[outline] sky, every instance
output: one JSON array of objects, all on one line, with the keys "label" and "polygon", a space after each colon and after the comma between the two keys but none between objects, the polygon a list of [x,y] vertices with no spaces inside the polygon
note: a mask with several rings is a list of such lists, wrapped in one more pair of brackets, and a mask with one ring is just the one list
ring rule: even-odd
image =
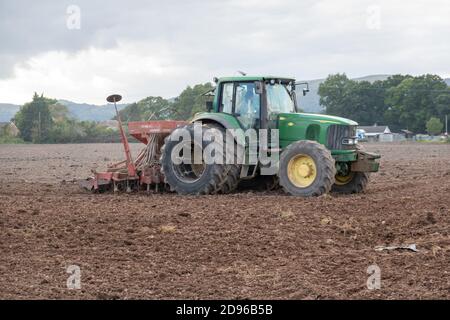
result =
[{"label": "sky", "polygon": [[351,78],[374,74],[406,73],[415,75],[431,73],[450,78],[450,0],[373,0],[369,1],[361,0],[268,0],[173,1],[133,0],[124,1],[54,0],[0,0],[0,102],[22,104],[30,100],[35,91],[49,97],[96,104],[105,104],[105,97],[112,93],[122,94],[125,103],[134,102],[151,95],[169,98],[176,96],[187,86],[211,81],[213,77],[237,75],[237,69],[252,74],[266,74],[287,76],[299,79],[319,79],[333,73],[344,72]]}]

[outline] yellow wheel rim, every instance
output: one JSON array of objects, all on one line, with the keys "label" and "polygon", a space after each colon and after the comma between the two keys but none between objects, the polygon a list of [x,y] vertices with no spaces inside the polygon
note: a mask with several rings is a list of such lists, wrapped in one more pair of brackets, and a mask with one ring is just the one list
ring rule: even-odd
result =
[{"label": "yellow wheel rim", "polygon": [[344,185],[348,183],[353,179],[354,173],[355,172],[350,172],[349,174],[345,176],[337,175],[335,177],[335,184],[338,185]]},{"label": "yellow wheel rim", "polygon": [[305,188],[311,185],[315,180],[317,175],[317,171],[315,161],[310,156],[301,154],[295,156],[289,161],[287,170],[289,181],[297,187],[301,188]]}]

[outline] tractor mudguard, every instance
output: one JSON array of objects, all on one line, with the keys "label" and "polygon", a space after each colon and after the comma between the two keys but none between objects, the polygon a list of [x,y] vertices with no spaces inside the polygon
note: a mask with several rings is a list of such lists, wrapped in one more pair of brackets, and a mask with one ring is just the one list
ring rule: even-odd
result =
[{"label": "tractor mudguard", "polygon": [[357,153],[357,161],[351,163],[351,171],[358,172],[377,172],[379,169],[379,163],[375,160],[380,158],[382,157],[378,154],[358,150]]},{"label": "tractor mudguard", "polygon": [[237,144],[245,148],[246,143],[245,142],[245,137],[244,132],[241,126],[238,121],[234,116],[224,113],[202,112],[204,113],[197,113],[190,122],[192,123],[197,121],[201,121],[205,123],[216,123],[220,125],[226,129],[235,130],[234,138]]}]

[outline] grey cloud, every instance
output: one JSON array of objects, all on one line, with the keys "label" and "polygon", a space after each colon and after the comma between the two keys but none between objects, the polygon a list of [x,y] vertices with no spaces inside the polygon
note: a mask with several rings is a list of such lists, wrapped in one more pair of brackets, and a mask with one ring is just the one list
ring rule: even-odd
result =
[{"label": "grey cloud", "polygon": [[[14,64],[34,55],[52,50],[75,52],[89,47],[106,48],[114,47],[121,40],[163,43],[172,50],[177,60],[188,65],[199,65],[202,69],[223,70],[247,69],[251,72],[283,72],[292,75],[305,71],[309,76],[325,76],[330,66],[340,67],[342,71],[363,74],[373,70],[373,66],[384,69],[379,72],[395,72],[396,63],[409,63],[394,58],[396,53],[412,54],[417,46],[423,45],[433,48],[449,30],[449,22],[445,19],[433,19],[433,14],[441,12],[443,16],[450,12],[448,2],[442,1],[429,17],[420,8],[406,16],[388,1],[380,1],[383,23],[380,30],[371,30],[366,27],[367,8],[373,1],[223,1],[92,1],[82,0],[44,1],[2,0],[0,4],[0,38],[2,42],[0,49],[0,77],[8,77]],[[81,8],[81,30],[71,31],[66,28],[66,7],[73,4]],[[360,63],[352,64],[352,61],[367,61],[364,69]],[[440,50],[450,50],[448,43],[441,46]],[[416,29],[423,30],[422,34],[417,34]]]}]

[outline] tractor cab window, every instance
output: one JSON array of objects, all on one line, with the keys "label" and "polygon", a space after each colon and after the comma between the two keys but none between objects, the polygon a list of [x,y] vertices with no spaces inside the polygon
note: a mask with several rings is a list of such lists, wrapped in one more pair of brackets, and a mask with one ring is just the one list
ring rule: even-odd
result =
[{"label": "tractor cab window", "polygon": [[256,91],[256,87],[254,82],[244,82],[240,83],[236,83],[235,109],[234,112],[236,116],[242,125],[244,129],[253,128],[259,127],[260,111],[260,95]]},{"label": "tractor cab window", "polygon": [[267,96],[268,110],[269,116],[273,114],[284,113],[295,113],[295,106],[289,91],[286,85],[277,83],[275,84],[267,84],[266,88],[267,92]]},{"label": "tractor cab window", "polygon": [[225,83],[222,87],[221,101],[220,106],[221,112],[232,114],[233,113],[232,109],[233,103],[233,96],[234,84],[232,83]]}]

